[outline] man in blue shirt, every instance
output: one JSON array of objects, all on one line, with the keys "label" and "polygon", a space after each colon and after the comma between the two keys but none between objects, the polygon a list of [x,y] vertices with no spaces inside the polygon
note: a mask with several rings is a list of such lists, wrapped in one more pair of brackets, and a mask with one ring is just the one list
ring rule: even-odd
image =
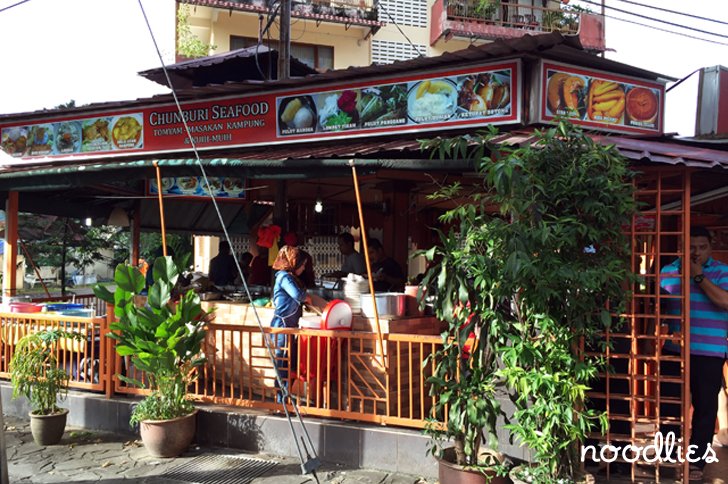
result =
[{"label": "man in blue shirt", "polygon": [[[698,446],[691,458],[702,458],[713,436],[718,407],[718,395],[722,385],[722,369],[728,353],[728,266],[711,258],[711,235],[705,227],[692,227],[690,237],[690,386],[693,409],[691,440],[689,444]],[[675,296],[681,295],[682,261],[679,259],[661,269],[660,286],[663,292]],[[664,298],[666,315],[680,315],[682,299]],[[690,479],[700,479],[706,461],[701,460],[691,466]],[[668,340],[663,347],[663,355],[680,355],[680,349],[678,344]],[[670,390],[663,386],[663,397],[680,397],[679,385],[670,385]],[[671,334],[680,330],[680,319],[667,319]]]}]

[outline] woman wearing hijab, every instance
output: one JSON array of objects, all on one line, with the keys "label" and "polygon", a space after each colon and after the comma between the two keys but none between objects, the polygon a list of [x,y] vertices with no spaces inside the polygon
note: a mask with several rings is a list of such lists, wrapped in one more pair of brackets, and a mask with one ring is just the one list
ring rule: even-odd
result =
[{"label": "woman wearing hijab", "polygon": [[[273,292],[274,316],[271,322],[271,327],[278,328],[297,328],[299,320],[302,314],[302,305],[310,302],[310,298],[306,293],[305,285],[301,282],[300,277],[304,270],[306,259],[297,247],[282,246],[272,267],[275,272]],[[295,364],[296,358],[296,343],[294,339],[291,340],[291,351],[290,365],[287,360],[287,347],[288,339],[286,334],[275,334],[273,338],[275,349],[276,364],[280,378],[285,382],[288,378],[289,366]],[[283,401],[280,392],[277,397],[278,401]]]}]

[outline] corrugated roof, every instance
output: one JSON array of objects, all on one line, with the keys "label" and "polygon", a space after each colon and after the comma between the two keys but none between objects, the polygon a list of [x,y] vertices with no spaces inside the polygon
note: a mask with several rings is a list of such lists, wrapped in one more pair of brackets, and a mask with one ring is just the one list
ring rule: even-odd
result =
[{"label": "corrugated roof", "polygon": [[[472,46],[459,51],[446,53],[436,57],[422,57],[390,64],[355,67],[277,81],[255,81],[229,82],[196,88],[178,89],[177,94],[181,101],[199,100],[222,95],[242,94],[290,88],[312,87],[316,85],[412,74],[419,71],[445,68],[457,65],[468,65],[524,56],[535,58],[542,57],[549,59],[610,72],[654,80],[663,79],[674,80],[674,78],[589,54],[582,50],[577,38],[563,36],[557,32],[532,36],[527,34],[517,39],[501,40],[479,46]],[[150,98],[124,102],[98,103],[68,109],[46,110],[0,116],[0,122],[11,122],[55,115],[81,114],[105,109],[128,108],[132,105],[150,105],[174,102],[171,94],[163,94]]]},{"label": "corrugated roof", "polygon": [[[235,50],[202,58],[187,60],[166,66],[172,85],[177,89],[185,89],[229,82],[239,82],[253,80],[264,81],[269,71],[276,80],[277,72],[278,52],[263,45]],[[291,75],[299,77],[318,73],[317,71],[294,57],[290,57],[290,64]],[[139,75],[168,88],[168,84],[164,69],[160,67],[139,72]]]}]

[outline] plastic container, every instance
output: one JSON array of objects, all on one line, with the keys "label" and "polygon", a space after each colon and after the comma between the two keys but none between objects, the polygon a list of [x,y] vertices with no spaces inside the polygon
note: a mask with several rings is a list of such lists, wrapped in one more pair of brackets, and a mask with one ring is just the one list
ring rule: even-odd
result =
[{"label": "plastic container", "polygon": [[58,311],[58,314],[65,316],[82,317],[93,317],[95,312],[93,309],[70,309],[66,310]]},{"label": "plastic container", "polygon": [[42,306],[40,305],[30,303],[18,302],[13,302],[9,304],[10,312],[17,313],[38,313],[42,311]]},{"label": "plastic container", "polygon": [[51,312],[56,311],[62,311],[71,310],[84,309],[85,308],[84,304],[74,303],[50,303],[45,306],[47,311]]}]

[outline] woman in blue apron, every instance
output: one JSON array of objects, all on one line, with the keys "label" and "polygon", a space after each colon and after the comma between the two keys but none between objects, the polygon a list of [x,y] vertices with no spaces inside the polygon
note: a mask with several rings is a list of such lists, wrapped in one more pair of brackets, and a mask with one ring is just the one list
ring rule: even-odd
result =
[{"label": "woman in blue apron", "polygon": [[[278,328],[298,328],[299,320],[302,314],[302,307],[304,303],[310,303],[310,299],[307,295],[305,286],[299,279],[305,268],[306,259],[297,247],[282,246],[272,267],[275,272],[275,278],[273,291],[274,316],[271,322],[271,327]],[[288,373],[291,366],[296,364],[297,349],[295,338],[291,338],[290,345],[291,351],[290,358],[288,358],[288,335],[282,334],[276,334],[272,336],[275,349],[276,366],[281,380],[287,388]],[[283,401],[280,392],[277,396],[277,402]]]}]

